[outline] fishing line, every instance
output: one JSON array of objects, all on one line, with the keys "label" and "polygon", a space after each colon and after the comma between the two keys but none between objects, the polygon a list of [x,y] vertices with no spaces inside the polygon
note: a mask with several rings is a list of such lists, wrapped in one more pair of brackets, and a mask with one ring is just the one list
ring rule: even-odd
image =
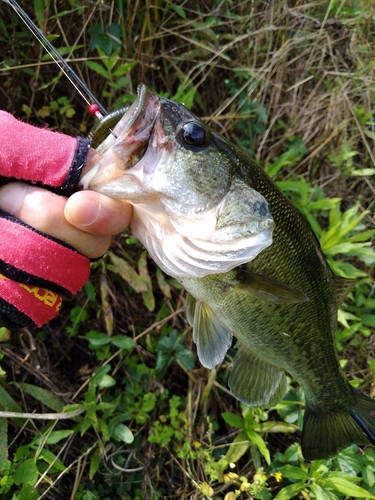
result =
[{"label": "fishing line", "polygon": [[19,4],[14,0],[3,0],[9,4],[43,47],[84,100],[89,106],[89,112],[95,115],[99,120],[104,116],[108,115],[106,110],[74,71],[67,63],[52,44],[48,40],[42,32],[29,17]]}]

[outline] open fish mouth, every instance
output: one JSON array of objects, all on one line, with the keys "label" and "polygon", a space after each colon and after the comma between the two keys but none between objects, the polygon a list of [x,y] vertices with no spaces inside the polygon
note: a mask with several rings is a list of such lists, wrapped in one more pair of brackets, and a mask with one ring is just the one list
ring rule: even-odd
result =
[{"label": "open fish mouth", "polygon": [[103,155],[103,159],[80,180],[80,186],[84,189],[97,189],[114,179],[116,179],[126,170],[132,167],[141,159],[145,152],[154,127],[159,108],[159,98],[144,85],[140,85],[137,90],[137,96],[134,102],[126,111],[113,129],[111,134],[96,148],[97,152]]}]

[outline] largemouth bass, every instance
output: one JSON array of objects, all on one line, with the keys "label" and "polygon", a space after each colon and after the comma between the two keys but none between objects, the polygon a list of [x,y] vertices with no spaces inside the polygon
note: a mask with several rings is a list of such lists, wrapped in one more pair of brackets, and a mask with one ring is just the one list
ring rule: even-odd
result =
[{"label": "largemouth bass", "polygon": [[97,147],[104,157],[82,182],[83,186],[113,197],[125,199],[134,206],[132,233],[142,241],[157,264],[169,275],[177,279],[188,292],[186,308],[200,362],[209,369],[222,362],[234,336],[237,340],[237,348],[228,382],[232,394],[248,406],[272,407],[282,399],[286,389],[286,374],[290,374],[303,388],[306,400],[302,439],[302,453],[309,460],[329,457],[350,444],[375,444],[375,402],[352,387],[341,372],[334,346],[333,336],[337,320],[337,309],[352,283],[333,274],[308,222],[276,185],[254,161],[202,122],[181,104],[157,96],[141,85],[137,98],[114,129],[115,136],[109,137]]}]

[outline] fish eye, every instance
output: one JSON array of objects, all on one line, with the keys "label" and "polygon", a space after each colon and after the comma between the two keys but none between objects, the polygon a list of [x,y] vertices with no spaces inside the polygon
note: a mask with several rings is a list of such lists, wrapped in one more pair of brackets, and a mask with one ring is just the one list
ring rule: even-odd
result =
[{"label": "fish eye", "polygon": [[178,137],[182,145],[188,148],[200,148],[206,146],[206,132],[204,128],[200,123],[196,122],[188,122],[183,124],[178,132]]}]

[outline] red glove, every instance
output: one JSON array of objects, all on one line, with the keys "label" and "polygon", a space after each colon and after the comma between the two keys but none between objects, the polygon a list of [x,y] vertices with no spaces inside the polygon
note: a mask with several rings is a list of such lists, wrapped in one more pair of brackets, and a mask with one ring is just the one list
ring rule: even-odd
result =
[{"label": "red glove", "polygon": [[[20,220],[0,210],[0,325],[8,328],[35,325],[39,327],[53,318],[58,313],[62,301],[61,294],[69,292],[75,294],[87,281],[90,270],[90,260],[65,243],[38,231]],[[17,120],[10,114],[0,110],[0,185],[18,180],[44,187],[64,196],[72,194],[86,160],[89,143],[87,139],[70,137],[59,133],[34,127]]]}]

